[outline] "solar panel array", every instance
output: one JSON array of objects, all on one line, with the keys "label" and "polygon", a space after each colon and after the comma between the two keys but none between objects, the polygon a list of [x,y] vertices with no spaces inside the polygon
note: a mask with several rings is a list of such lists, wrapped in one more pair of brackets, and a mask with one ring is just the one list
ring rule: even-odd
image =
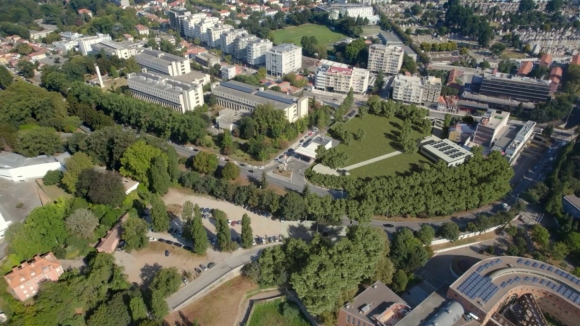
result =
[{"label": "solar panel array", "polygon": [[243,92],[247,93],[251,93],[255,91],[257,89],[252,87],[251,87],[232,82],[223,82],[219,85],[226,87],[237,90]]},{"label": "solar panel array", "polygon": [[455,158],[464,156],[465,154],[459,150],[455,148],[450,145],[443,142],[441,142],[433,145],[432,146],[436,149],[437,149],[444,154],[452,158]]},{"label": "solar panel array", "polygon": [[261,91],[259,92],[257,92],[256,95],[262,97],[287,104],[291,104],[294,103],[293,99],[286,98],[284,97],[269,93]]},{"label": "solar panel array", "polygon": [[542,263],[521,258],[520,257],[517,261],[518,264],[522,264],[526,266],[537,268],[551,272],[579,286],[580,286],[580,278],[576,277],[572,275],[567,272],[552,266]]},{"label": "solar panel array", "polygon": [[479,273],[483,272],[486,269],[501,263],[501,259],[498,258],[490,262],[483,264],[477,268],[476,272],[474,272],[463,282],[458,286],[458,291],[464,294],[472,300],[476,298],[480,298],[483,303],[487,303],[499,290],[498,286],[492,283],[490,277],[483,276]]}]

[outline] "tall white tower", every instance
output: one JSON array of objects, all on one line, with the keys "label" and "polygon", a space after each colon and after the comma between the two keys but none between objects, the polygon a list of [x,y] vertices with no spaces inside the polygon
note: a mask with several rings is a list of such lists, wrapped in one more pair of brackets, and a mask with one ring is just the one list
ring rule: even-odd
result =
[{"label": "tall white tower", "polygon": [[94,64],[97,73],[100,86],[102,89],[104,86],[104,85],[100,71],[100,70],[97,64],[95,62],[95,66]]}]

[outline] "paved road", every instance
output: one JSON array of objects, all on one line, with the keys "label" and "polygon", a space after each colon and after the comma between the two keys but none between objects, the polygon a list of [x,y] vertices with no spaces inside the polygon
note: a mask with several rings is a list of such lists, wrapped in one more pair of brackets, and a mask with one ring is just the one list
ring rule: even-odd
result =
[{"label": "paved road", "polygon": [[202,273],[202,275],[188,284],[182,287],[175,293],[166,299],[171,312],[179,305],[224,275],[232,269],[256,259],[263,248],[271,246],[279,245],[282,243],[275,243],[261,246],[258,246],[248,250],[243,250],[241,249],[233,253],[232,256],[223,262],[218,264],[213,268]]}]

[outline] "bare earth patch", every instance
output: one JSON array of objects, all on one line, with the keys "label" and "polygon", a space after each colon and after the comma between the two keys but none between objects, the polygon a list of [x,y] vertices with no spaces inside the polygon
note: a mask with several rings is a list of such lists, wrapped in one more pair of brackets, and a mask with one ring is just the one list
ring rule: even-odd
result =
[{"label": "bare earth patch", "polygon": [[257,288],[258,286],[250,281],[243,277],[239,276],[225,283],[200,299],[192,303],[184,308],[169,315],[165,320],[169,325],[174,325],[176,321],[182,324],[189,325],[195,320],[202,325],[229,326],[234,324],[238,315],[240,307],[240,303],[247,292]]}]

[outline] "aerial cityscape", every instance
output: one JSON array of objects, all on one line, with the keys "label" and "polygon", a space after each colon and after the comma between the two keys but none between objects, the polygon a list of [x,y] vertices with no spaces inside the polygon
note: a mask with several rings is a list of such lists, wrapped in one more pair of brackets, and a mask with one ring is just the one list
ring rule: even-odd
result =
[{"label": "aerial cityscape", "polygon": [[577,0],[482,1],[478,0],[418,1],[372,0],[351,1],[273,0],[0,0],[0,273],[0,324],[24,326],[84,325],[101,326],[580,326],[580,141],[580,8]]}]

